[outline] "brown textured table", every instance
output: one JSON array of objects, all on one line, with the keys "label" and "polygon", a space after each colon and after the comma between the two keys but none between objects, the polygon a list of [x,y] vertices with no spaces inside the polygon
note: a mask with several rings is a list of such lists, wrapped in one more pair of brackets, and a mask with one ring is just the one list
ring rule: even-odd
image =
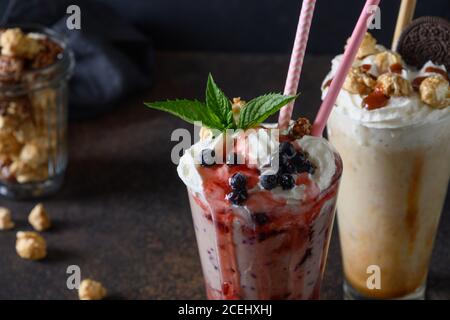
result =
[{"label": "brown textured table", "polygon": [[[54,228],[44,234],[49,246],[48,258],[40,262],[23,261],[14,251],[15,231],[30,229],[25,219],[36,201],[18,202],[0,199],[0,205],[11,208],[17,225],[14,231],[0,232],[0,299],[77,299],[77,293],[66,288],[66,267],[73,264],[80,265],[83,277],[92,277],[103,282],[109,291],[109,298],[138,299],[204,299],[203,283],[187,197],[183,185],[177,176],[175,167],[170,161],[170,151],[175,142],[170,142],[171,131],[179,127],[187,127],[183,122],[165,114],[146,109],[141,101],[180,97],[202,99],[207,75],[210,70],[218,83],[228,95],[249,98],[268,91],[282,91],[289,56],[221,54],[163,54],[157,55],[157,73],[154,86],[147,94],[130,100],[109,113],[97,119],[70,124],[70,162],[64,187],[57,195],[43,200],[54,222]],[[434,299],[450,299],[450,248],[447,244],[450,237],[450,205],[448,198],[437,237],[428,282],[428,297]],[[307,57],[301,82],[301,95],[296,106],[296,113],[312,117],[320,101],[320,84],[329,67],[330,57]],[[338,237],[334,230],[322,292],[323,299],[340,299],[342,278]]]}]

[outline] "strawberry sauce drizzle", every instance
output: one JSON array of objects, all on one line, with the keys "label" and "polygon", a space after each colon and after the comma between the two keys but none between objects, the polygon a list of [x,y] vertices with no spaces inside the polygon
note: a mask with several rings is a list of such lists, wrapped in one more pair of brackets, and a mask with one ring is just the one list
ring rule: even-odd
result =
[{"label": "strawberry sauce drizzle", "polygon": [[[207,204],[198,198],[194,197],[206,216],[215,226],[217,241],[217,250],[222,287],[220,292],[206,285],[209,299],[245,299],[238,262],[234,235],[235,221],[240,220],[242,234],[248,239],[253,239],[256,243],[252,274],[255,278],[256,285],[257,299],[317,299],[320,287],[321,278],[325,264],[326,250],[328,246],[329,231],[334,215],[334,205],[330,212],[322,213],[332,218],[327,220],[328,227],[325,235],[316,235],[327,238],[324,242],[324,248],[319,248],[315,254],[319,264],[318,278],[314,280],[314,290],[310,296],[304,296],[303,290],[306,274],[304,274],[304,264],[311,254],[311,235],[314,224],[326,202],[336,197],[337,189],[337,183],[333,184],[326,192],[319,194],[319,189],[306,173],[297,176],[296,184],[305,186],[306,198],[303,203],[292,206],[287,204],[286,200],[275,196],[271,191],[261,190],[254,192],[250,191],[258,184],[260,174],[259,170],[242,165],[229,166],[225,165],[216,165],[209,167],[200,167],[199,171],[203,181],[204,194]],[[248,214],[263,213],[268,216],[268,221],[261,225],[243,220],[241,215],[236,214],[236,210],[245,210],[232,205],[225,197],[231,190],[228,180],[237,171],[247,176],[247,187],[250,196],[244,204]],[[289,256],[289,270],[285,270],[286,274],[283,278],[284,283],[271,283],[275,273],[281,272],[269,264],[273,263],[278,264],[277,257],[282,257]],[[271,242],[266,240],[275,238],[281,241],[276,248],[270,247]],[[340,175],[341,167],[337,167],[336,172]]]}]

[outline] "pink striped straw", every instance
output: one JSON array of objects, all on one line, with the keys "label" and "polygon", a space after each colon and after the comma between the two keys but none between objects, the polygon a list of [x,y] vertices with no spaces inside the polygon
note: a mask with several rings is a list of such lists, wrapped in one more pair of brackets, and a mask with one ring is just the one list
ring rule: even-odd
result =
[{"label": "pink striped straw", "polygon": [[312,128],[312,135],[317,136],[322,136],[326,123],[349,71],[364,37],[371,19],[374,12],[373,6],[378,6],[380,0],[367,0],[353,32],[350,40],[344,53],[342,61],[337,72],[332,81],[325,98],[321,105],[313,125]]},{"label": "pink striped straw", "polygon": [[[296,95],[304,58],[311,24],[313,16],[316,0],[303,0],[295,39],[289,67],[284,92],[285,95]],[[280,111],[278,123],[281,130],[287,128],[291,119],[293,110],[294,102],[293,102],[283,107]]]}]

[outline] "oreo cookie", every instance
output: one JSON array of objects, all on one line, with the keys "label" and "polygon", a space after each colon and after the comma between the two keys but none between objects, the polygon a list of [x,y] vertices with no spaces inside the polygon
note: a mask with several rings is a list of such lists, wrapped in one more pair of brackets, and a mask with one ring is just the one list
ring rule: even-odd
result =
[{"label": "oreo cookie", "polygon": [[439,64],[444,64],[447,70],[450,70],[450,22],[444,18],[428,16],[425,16],[414,20],[410,25],[405,28],[400,37],[397,46],[397,51],[402,57],[407,64],[421,68],[426,62],[430,60],[434,63]]}]

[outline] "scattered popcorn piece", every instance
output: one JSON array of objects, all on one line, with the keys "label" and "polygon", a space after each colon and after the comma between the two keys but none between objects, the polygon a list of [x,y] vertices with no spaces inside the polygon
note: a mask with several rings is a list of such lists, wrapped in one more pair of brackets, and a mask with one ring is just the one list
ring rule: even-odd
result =
[{"label": "scattered popcorn piece", "polygon": [[30,213],[28,217],[28,220],[35,230],[40,231],[44,231],[48,229],[51,225],[51,222],[49,217],[42,203],[40,203],[34,207]]},{"label": "scattered popcorn piece", "polygon": [[5,30],[0,36],[0,45],[2,48],[1,54],[6,56],[21,57],[19,58],[33,59],[43,48],[39,41],[33,38],[26,35],[18,28],[14,28]]},{"label": "scattered popcorn piece", "polygon": [[[358,51],[356,57],[358,59],[362,59],[366,57],[367,56],[374,54],[378,52],[378,50],[376,47],[376,40],[370,33],[366,33]],[[349,43],[350,39],[350,37],[347,41],[347,45]]]},{"label": "scattered popcorn piece", "polygon": [[412,92],[411,83],[399,75],[394,73],[384,73],[378,77],[376,87],[383,92],[386,96],[408,96]]},{"label": "scattered popcorn piece", "polygon": [[15,225],[11,218],[11,213],[9,209],[2,207],[0,207],[0,230],[8,230],[12,229]]},{"label": "scattered popcorn piece", "polygon": [[390,66],[392,65],[399,64],[403,65],[403,62],[401,57],[398,53],[390,51],[385,51],[377,54],[375,56],[374,60],[378,70],[379,74],[382,74],[390,71]]},{"label": "scattered popcorn piece", "polygon": [[434,108],[440,109],[446,107],[450,105],[450,101],[449,82],[441,76],[429,76],[421,82],[419,89],[420,91],[420,96],[423,102]]},{"label": "scattered popcorn piece", "polygon": [[91,279],[84,279],[80,284],[78,291],[80,300],[100,300],[104,298],[106,296],[107,292],[106,290],[100,282],[95,281]]},{"label": "scattered popcorn piece", "polygon": [[310,135],[311,131],[311,125],[310,121],[306,118],[299,117],[295,122],[291,129],[290,133],[293,138],[298,139],[299,139],[306,135]]},{"label": "scattered popcorn piece", "polygon": [[19,256],[24,259],[37,260],[43,259],[47,254],[47,248],[45,239],[36,232],[30,232],[18,231],[16,237],[17,237],[16,244],[16,251]]},{"label": "scattered popcorn piece", "polygon": [[370,93],[375,86],[377,82],[371,76],[362,71],[362,69],[358,67],[352,67],[346,78],[344,82],[343,89],[351,93],[356,94],[360,94],[362,95]]}]

